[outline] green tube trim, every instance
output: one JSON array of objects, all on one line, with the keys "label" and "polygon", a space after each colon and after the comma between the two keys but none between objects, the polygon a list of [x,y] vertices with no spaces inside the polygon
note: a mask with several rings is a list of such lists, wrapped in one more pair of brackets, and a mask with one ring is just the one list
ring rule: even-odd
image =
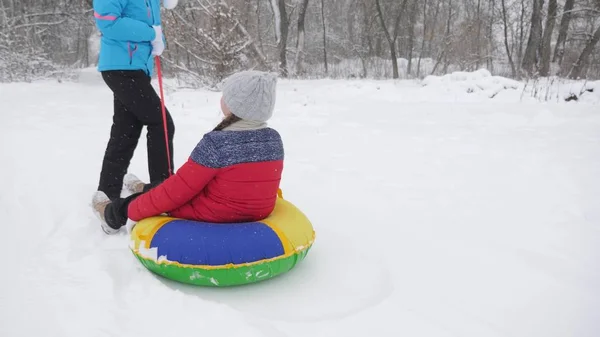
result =
[{"label": "green tube trim", "polygon": [[250,264],[250,265],[243,264],[232,267],[227,267],[211,269],[204,269],[200,267],[190,266],[184,266],[168,263],[158,263],[151,259],[141,256],[134,251],[133,252],[138,259],[147,269],[156,274],[169,279],[183,283],[200,286],[223,287],[249,284],[270,279],[287,272],[293,268],[306,257],[311,246],[307,248],[287,257],[273,260],[267,262]]}]

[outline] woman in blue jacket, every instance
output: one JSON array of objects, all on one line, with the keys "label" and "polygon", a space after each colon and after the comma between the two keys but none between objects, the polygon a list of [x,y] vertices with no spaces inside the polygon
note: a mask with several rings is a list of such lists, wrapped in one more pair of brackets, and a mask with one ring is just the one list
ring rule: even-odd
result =
[{"label": "woman in blue jacket", "polygon": [[[147,144],[150,185],[154,185],[166,179],[169,175],[167,155],[160,99],[151,84],[151,79],[154,69],[154,57],[161,55],[165,48],[165,41],[162,33],[160,13],[160,0],[94,0],[93,5],[96,24],[101,33],[101,43],[98,68],[105,82],[114,94],[114,109],[113,122],[103,161],[98,190],[104,192],[111,200],[120,197],[124,178],[141,134],[143,126],[147,126]],[[167,131],[171,156],[173,152],[174,125],[170,114],[167,110]],[[175,7],[177,0],[166,0],[165,7]]]}]

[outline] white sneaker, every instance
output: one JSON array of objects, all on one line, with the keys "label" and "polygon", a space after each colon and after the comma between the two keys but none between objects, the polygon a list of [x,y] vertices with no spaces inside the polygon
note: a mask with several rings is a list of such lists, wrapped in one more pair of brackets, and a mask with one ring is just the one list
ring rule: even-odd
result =
[{"label": "white sneaker", "polygon": [[129,173],[124,176],[123,184],[124,183],[125,188],[131,192],[132,193],[142,193],[145,186],[145,183],[143,182],[136,176],[133,174]]},{"label": "white sneaker", "polygon": [[130,219],[128,219],[125,226],[127,233],[130,234],[132,233],[133,229],[136,225],[137,223],[134,221]]},{"label": "white sneaker", "polygon": [[92,199],[92,208],[96,216],[101,222],[101,227],[104,232],[109,235],[118,233],[120,229],[114,229],[107,225],[104,214],[106,208],[111,202],[105,193],[98,190],[94,195]]}]

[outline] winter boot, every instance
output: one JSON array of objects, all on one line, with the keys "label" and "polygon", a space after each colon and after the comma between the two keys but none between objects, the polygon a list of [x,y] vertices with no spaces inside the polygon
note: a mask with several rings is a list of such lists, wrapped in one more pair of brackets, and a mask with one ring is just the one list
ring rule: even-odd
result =
[{"label": "winter boot", "polygon": [[141,193],[144,191],[145,183],[141,181],[138,177],[133,174],[127,173],[124,177],[124,184],[125,188],[131,192],[132,194]]},{"label": "winter boot", "polygon": [[94,195],[92,201],[92,207],[95,215],[101,222],[101,227],[103,231],[107,234],[116,234],[120,229],[115,229],[110,227],[107,223],[105,219],[105,210],[107,206],[112,202],[105,193],[98,190]]}]

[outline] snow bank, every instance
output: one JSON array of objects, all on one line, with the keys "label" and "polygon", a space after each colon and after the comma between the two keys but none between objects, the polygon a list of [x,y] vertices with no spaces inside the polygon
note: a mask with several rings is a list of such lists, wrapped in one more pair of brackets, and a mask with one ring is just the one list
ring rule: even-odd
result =
[{"label": "snow bank", "polygon": [[[583,103],[596,104],[600,104],[600,81],[590,82],[584,83],[582,87],[578,96],[578,101]],[[572,93],[575,94],[577,93]]]},{"label": "snow bank", "polygon": [[599,93],[600,89],[599,81],[591,82],[584,80],[572,80],[555,77],[544,77],[530,80],[524,83],[524,87],[522,91],[522,96],[523,100],[530,100],[542,102],[565,102],[574,103],[576,102],[590,104],[596,104],[600,103]]},{"label": "snow bank", "polygon": [[520,82],[499,76],[493,76],[487,69],[482,69],[472,72],[455,72],[441,76],[431,75],[422,80],[422,85],[436,90],[446,91],[461,92],[469,94],[473,93],[491,98],[495,97],[501,92],[505,90],[510,90],[515,92],[523,85]]},{"label": "snow bank", "polygon": [[421,82],[424,92],[431,95],[433,99],[450,95],[456,101],[478,101],[491,98],[511,102],[554,102],[558,103],[571,102],[577,102],[589,104],[600,104],[600,81],[590,82],[583,80],[569,80],[556,77],[550,77],[538,78],[522,82],[499,76],[493,76],[487,69],[482,69],[472,72],[455,72],[441,76],[429,75]]}]

